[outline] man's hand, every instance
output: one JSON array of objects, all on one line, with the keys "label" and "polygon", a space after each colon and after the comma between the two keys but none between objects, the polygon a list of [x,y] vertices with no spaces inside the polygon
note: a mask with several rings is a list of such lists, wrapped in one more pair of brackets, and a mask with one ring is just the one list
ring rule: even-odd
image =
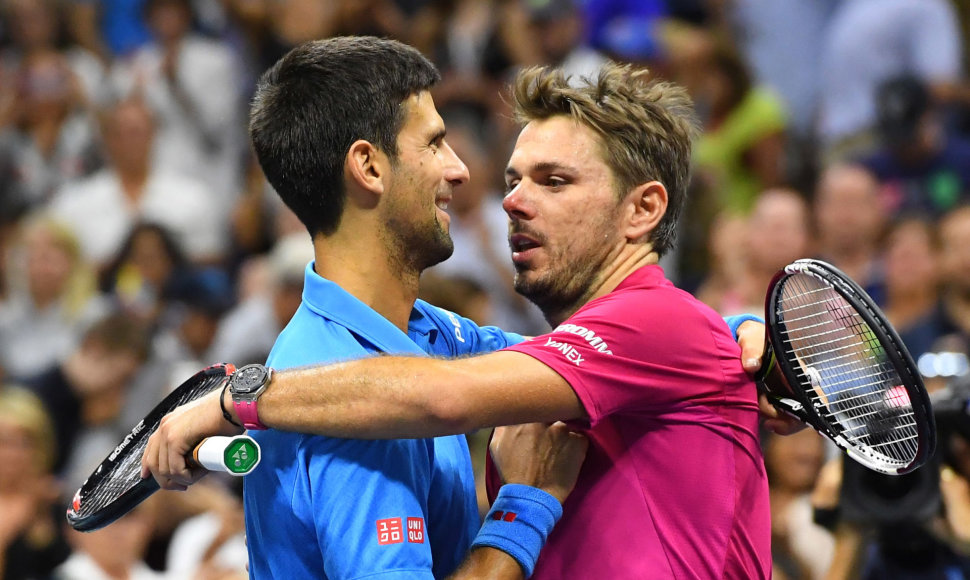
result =
[{"label": "man's hand", "polygon": [[[760,370],[765,347],[765,337],[766,329],[764,324],[749,319],[739,326],[737,332],[739,345],[741,349],[742,366],[749,375],[753,376]],[[789,435],[804,429],[807,425],[799,419],[777,409],[762,392],[759,396],[759,409],[764,419],[764,427],[780,435]]]},{"label": "man's hand", "polygon": [[496,428],[490,444],[490,452],[503,483],[512,483],[528,485],[541,489],[563,502],[574,487],[588,447],[588,438],[571,430],[561,421],[549,425],[537,423]]},{"label": "man's hand", "polygon": [[142,460],[142,478],[152,475],[163,489],[184,491],[188,486],[197,481],[207,473],[206,469],[196,466],[189,466],[186,461],[198,443],[206,437],[217,435],[235,435],[241,433],[243,429],[226,421],[222,414],[219,398],[222,394],[222,389],[217,390],[195,401],[179,407],[161,419],[159,428],[150,436]]}]

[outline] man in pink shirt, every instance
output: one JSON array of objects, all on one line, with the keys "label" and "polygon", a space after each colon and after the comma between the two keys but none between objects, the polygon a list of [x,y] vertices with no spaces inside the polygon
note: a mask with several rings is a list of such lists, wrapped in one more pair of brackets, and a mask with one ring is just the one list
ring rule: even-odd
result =
[{"label": "man in pink shirt", "polygon": [[[562,519],[549,535],[534,572],[536,578],[696,578],[753,579],[770,577],[770,529],[767,482],[758,437],[758,397],[755,385],[741,367],[740,352],[727,325],[716,313],[666,280],[658,260],[671,248],[685,199],[695,122],[689,99],[681,87],[648,79],[644,70],[610,64],[595,79],[567,79],[557,69],[537,68],[521,72],[513,89],[516,116],[524,125],[507,166],[504,207],[510,218],[510,237],[516,289],[540,307],[554,332],[490,354],[452,360],[389,356],[275,373],[264,380],[258,401],[248,401],[245,411],[269,428],[352,438],[410,438],[469,432],[484,427],[565,420],[589,437],[589,451],[573,493],[565,501]],[[169,416],[151,440],[143,462],[166,489],[182,488],[200,475],[185,467],[184,456],[203,435],[239,431],[223,417],[220,402],[238,423],[232,394],[222,392]],[[495,504],[487,518],[497,526],[519,526],[516,511]],[[523,545],[539,542],[532,530],[522,529]],[[514,430],[498,444],[519,446]],[[519,560],[527,574],[532,564]]]}]

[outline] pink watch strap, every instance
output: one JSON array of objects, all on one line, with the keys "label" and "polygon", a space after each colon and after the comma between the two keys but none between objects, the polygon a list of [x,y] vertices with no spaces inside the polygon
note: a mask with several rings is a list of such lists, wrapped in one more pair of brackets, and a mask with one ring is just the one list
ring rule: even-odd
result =
[{"label": "pink watch strap", "polygon": [[257,401],[237,401],[233,400],[233,405],[237,414],[242,422],[244,427],[251,430],[266,430],[267,428],[259,419],[257,409]]}]

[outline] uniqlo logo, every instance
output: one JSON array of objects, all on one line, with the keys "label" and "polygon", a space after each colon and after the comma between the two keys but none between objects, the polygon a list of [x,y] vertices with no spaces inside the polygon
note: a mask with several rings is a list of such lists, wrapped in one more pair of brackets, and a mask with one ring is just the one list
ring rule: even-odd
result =
[{"label": "uniqlo logo", "polygon": [[407,517],[408,541],[410,543],[424,543],[425,539],[424,526],[424,522],[423,518]]},{"label": "uniqlo logo", "polygon": [[402,518],[388,518],[386,519],[377,520],[377,530],[378,544],[383,545],[394,544],[403,542]]}]

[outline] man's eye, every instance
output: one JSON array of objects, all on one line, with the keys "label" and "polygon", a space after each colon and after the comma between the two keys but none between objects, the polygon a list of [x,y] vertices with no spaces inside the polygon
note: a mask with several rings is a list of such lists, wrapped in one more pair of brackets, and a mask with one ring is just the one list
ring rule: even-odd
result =
[{"label": "man's eye", "polygon": [[514,180],[506,182],[506,193],[508,193],[512,191],[512,190],[516,188],[520,181],[518,180]]}]

